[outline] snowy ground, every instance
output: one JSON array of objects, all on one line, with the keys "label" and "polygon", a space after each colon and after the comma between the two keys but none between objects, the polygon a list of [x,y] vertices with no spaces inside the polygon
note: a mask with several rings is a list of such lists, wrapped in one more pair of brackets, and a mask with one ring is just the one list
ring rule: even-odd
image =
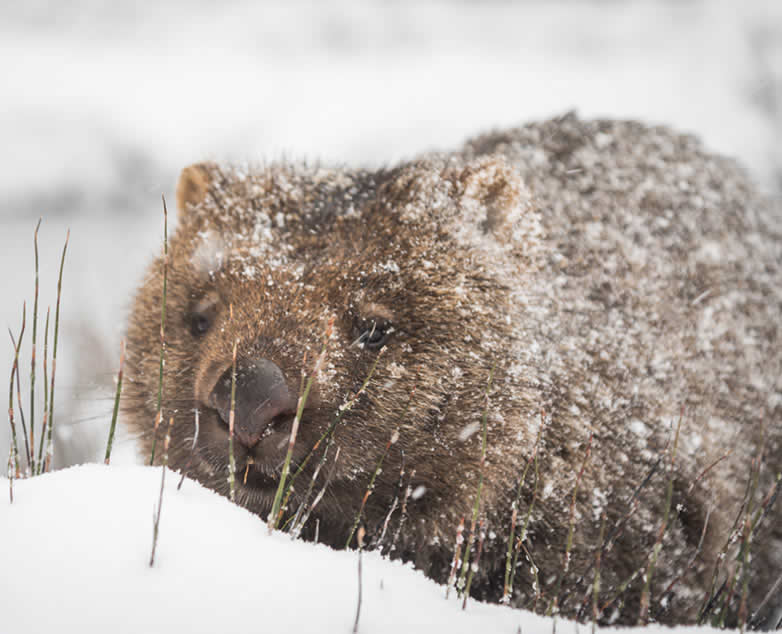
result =
[{"label": "snowy ground", "polygon": [[[402,2],[171,2],[103,3],[93,0],[5,3],[0,8],[0,262],[4,273],[0,322],[18,332],[22,300],[32,301],[32,234],[36,219],[42,215],[41,244],[42,305],[53,303],[57,261],[67,226],[72,232],[65,274],[57,384],[58,466],[93,460],[104,450],[111,386],[130,297],[145,265],[160,246],[160,193],[171,199],[178,169],[200,159],[304,158],[381,165],[430,149],[455,147],[471,134],[577,108],[583,115],[643,118],[697,133],[715,150],[740,157],[767,191],[782,194],[782,4],[776,0],[736,2],[729,0],[652,1]],[[185,560],[198,543],[173,541],[178,522],[201,522],[185,513],[206,513],[192,503],[179,515],[171,500],[157,578],[143,568],[152,493],[129,484],[152,488],[152,475],[118,473],[112,486],[103,490],[104,473],[83,469],[19,485],[17,508],[0,507],[4,520],[3,548],[39,557],[43,580],[71,574],[108,598],[101,576],[139,566],[133,581],[175,586],[191,572],[176,557]],[[68,535],[93,543],[103,534],[136,540],[103,561],[88,561],[76,542],[69,552],[28,549],[42,513],[74,523]],[[244,546],[253,556],[225,555],[231,570],[209,570],[222,583],[234,583],[234,573],[248,583],[270,583],[291,571],[266,575],[264,549],[279,541],[263,537],[258,523],[216,500],[223,517],[260,536]],[[306,549],[307,566],[320,556],[344,576],[318,578],[313,585],[338,586],[344,602],[328,617],[349,624],[354,596],[354,557]],[[100,508],[128,497],[142,505],[127,532],[97,528]],[[520,617],[497,608],[475,609],[473,618],[495,618],[513,632]],[[386,617],[403,618],[403,610],[367,606],[366,629]],[[301,617],[294,589],[272,600],[294,619]],[[377,578],[409,573],[368,558],[368,566],[382,570],[366,587],[378,589]],[[10,375],[11,342],[4,338],[0,348],[0,377]],[[132,440],[120,440],[114,462],[133,462]],[[197,616],[203,607],[191,592],[177,597]],[[30,588],[30,584],[9,584],[4,572],[0,596]],[[449,625],[459,611],[441,601],[436,605]],[[0,456],[8,455],[8,436],[0,432]],[[100,517],[131,511],[118,503]],[[181,504],[208,494],[190,489]],[[63,615],[79,616],[78,608],[62,603]],[[478,629],[473,621],[450,628]],[[22,364],[29,369],[29,347]]]},{"label": "snowy ground", "polygon": [[[12,580],[0,586],[3,605],[0,628],[5,632],[145,633],[149,634],[243,632],[352,633],[358,598],[358,554],[296,541],[280,533],[269,535],[266,525],[255,516],[189,480],[177,491],[178,474],[168,471],[154,569],[149,567],[152,532],[151,512],[159,494],[161,467],[84,465],[16,483],[14,505],[0,501],[0,526],[4,526],[0,552],[3,571],[12,571]],[[362,634],[440,633],[552,633],[552,620],[508,607],[469,602],[464,612],[455,595],[446,601],[444,590],[408,566],[382,559],[374,552],[363,556],[362,603],[358,631]],[[589,633],[591,626],[558,620],[557,631]],[[678,628],[684,634],[708,634],[712,628]],[[666,632],[668,628],[650,626],[643,629],[650,634]]]}]

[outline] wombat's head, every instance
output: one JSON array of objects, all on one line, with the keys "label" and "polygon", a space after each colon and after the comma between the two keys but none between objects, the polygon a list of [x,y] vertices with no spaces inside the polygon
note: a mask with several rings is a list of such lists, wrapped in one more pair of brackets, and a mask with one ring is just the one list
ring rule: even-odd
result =
[{"label": "wombat's head", "polygon": [[[470,435],[483,414],[485,386],[492,366],[499,382],[510,365],[515,344],[510,312],[523,275],[532,268],[538,246],[538,216],[518,175],[499,158],[466,163],[435,157],[391,170],[370,173],[284,165],[247,169],[205,163],[184,169],[178,187],[179,226],[169,245],[165,338],[166,360],[163,384],[163,422],[174,417],[171,462],[181,469],[189,459],[195,409],[199,410],[200,433],[189,472],[211,488],[227,493],[229,419],[231,410],[232,358],[236,348],[235,445],[238,502],[259,513],[270,509],[303,385],[313,375],[314,381],[305,404],[293,456],[294,466],[300,463],[338,416],[333,443],[341,450],[332,475],[334,495],[324,499],[325,514],[339,515],[360,502],[367,480],[395,429],[400,433],[375,491],[396,486],[400,456],[429,492],[420,503],[452,502],[478,463],[480,434]],[[126,415],[149,451],[157,408],[163,258],[152,266],[139,290],[130,321]],[[500,417],[489,419],[497,450],[502,447]],[[349,409],[343,407],[360,388],[376,363],[371,381]],[[513,440],[521,446],[531,433],[512,430]],[[514,391],[507,388],[493,402],[504,417],[502,395]],[[377,505],[387,508],[389,499],[376,492]]]}]

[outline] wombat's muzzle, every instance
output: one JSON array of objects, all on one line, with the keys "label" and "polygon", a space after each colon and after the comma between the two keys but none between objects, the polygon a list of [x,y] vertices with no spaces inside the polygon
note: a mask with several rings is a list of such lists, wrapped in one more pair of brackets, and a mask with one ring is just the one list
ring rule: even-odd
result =
[{"label": "wombat's muzzle", "polygon": [[[296,404],[288,389],[283,373],[277,365],[266,359],[245,360],[237,365],[235,400],[235,432],[240,442],[249,449],[256,445],[266,430],[270,428],[277,416],[294,414]],[[208,398],[210,406],[216,410],[224,423],[228,426],[231,407],[232,369],[230,366],[217,381]]]}]

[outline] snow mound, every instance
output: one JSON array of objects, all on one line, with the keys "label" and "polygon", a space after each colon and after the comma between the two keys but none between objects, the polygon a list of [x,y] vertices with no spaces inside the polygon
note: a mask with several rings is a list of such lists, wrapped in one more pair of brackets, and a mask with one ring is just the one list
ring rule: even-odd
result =
[{"label": "snow mound", "polygon": [[[5,494],[0,506],[0,564],[5,572],[0,583],[0,629],[4,632],[143,632],[148,633],[244,631],[249,632],[351,632],[355,618],[358,583],[358,552],[334,551],[326,546],[296,541],[281,533],[269,534],[264,521],[188,479],[177,492],[178,473],[167,472],[155,566],[149,568],[153,509],[158,501],[161,467],[85,465],[15,482],[13,505]],[[417,632],[454,634],[460,632],[552,632],[552,621],[525,611],[471,601],[464,612],[458,599],[444,600],[444,589],[407,565],[382,559],[376,552],[363,554],[363,600],[358,631],[363,634]],[[560,630],[590,632],[589,627],[560,621]],[[710,628],[682,628],[705,633]]]}]

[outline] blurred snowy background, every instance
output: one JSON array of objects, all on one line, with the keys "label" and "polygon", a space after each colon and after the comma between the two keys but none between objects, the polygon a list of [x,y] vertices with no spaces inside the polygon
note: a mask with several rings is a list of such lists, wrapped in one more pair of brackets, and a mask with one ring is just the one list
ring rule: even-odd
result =
[{"label": "blurred snowy background", "polygon": [[[72,230],[64,280],[57,386],[58,465],[94,459],[103,451],[111,407],[112,380],[131,296],[146,264],[162,245],[161,192],[172,203],[177,172],[186,164],[205,159],[307,158],[340,163],[384,165],[426,150],[455,148],[469,135],[575,109],[585,116],[634,117],[698,134],[712,150],[739,157],[767,192],[782,195],[782,3],[778,0],[591,0],[529,0],[521,2],[412,1],[264,2],[149,1],[106,3],[95,0],[29,1],[0,4],[0,255],[3,274],[0,322],[18,332],[23,299],[31,309],[33,285],[33,229],[41,216],[41,310],[54,303],[58,259],[67,226]],[[0,346],[0,378],[9,376],[13,354],[8,336]],[[8,455],[7,431],[0,434],[0,455]],[[25,346],[23,373],[29,374],[29,347]]]}]

